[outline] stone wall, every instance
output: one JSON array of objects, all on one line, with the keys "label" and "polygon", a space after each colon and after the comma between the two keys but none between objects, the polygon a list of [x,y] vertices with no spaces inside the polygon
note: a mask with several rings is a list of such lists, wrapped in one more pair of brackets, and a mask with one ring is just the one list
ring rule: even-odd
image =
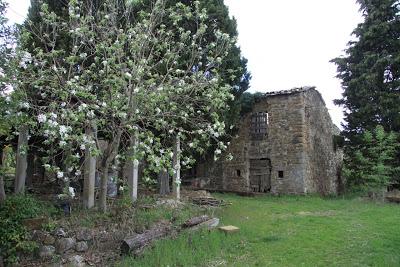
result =
[{"label": "stone wall", "polygon": [[334,135],[340,135],[340,130],[333,123],[321,95],[315,90],[310,90],[305,92],[304,91],[305,105],[305,121],[307,140],[307,145],[306,149],[308,158],[308,162],[306,180],[306,186],[307,192],[317,192],[324,195],[329,194],[333,194],[337,192],[337,182],[338,168],[340,168],[342,157],[342,151],[339,149],[335,151],[333,139]]},{"label": "stone wall", "polygon": [[[233,155],[233,160],[229,161],[222,159],[216,162],[207,161],[197,167],[197,176],[206,178],[209,183],[206,187],[231,191],[257,191],[260,187],[255,186],[257,179],[268,179],[268,185],[261,191],[269,191],[273,193],[298,194],[317,192],[324,194],[336,192],[336,168],[340,160],[333,149],[333,133],[337,130],[333,124],[320,94],[313,88],[299,89],[267,94],[256,103],[251,113],[245,115],[238,126],[239,130],[236,137],[232,139],[227,152]],[[252,115],[261,112],[268,113],[268,123],[265,135],[261,138],[255,138],[252,134]],[[261,170],[254,167],[255,163],[269,163],[268,167]]]}]

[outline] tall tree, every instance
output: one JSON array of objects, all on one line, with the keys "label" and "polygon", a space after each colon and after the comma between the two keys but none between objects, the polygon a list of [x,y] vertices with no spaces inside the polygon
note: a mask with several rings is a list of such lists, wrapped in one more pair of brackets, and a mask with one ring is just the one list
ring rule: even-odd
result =
[{"label": "tall tree", "polygon": [[341,79],[344,91],[342,99],[336,100],[336,104],[341,105],[345,108],[345,133],[352,143],[356,141],[365,130],[373,130],[377,124],[382,125],[386,131],[400,131],[400,85],[400,2],[395,0],[358,0],[364,17],[364,22],[358,25],[353,34],[356,40],[350,42],[346,51],[346,56],[333,59],[333,63],[337,63],[338,73],[337,77]]},{"label": "tall tree", "polygon": [[[100,197],[100,207],[106,211],[106,196],[109,171],[121,158],[128,157],[132,160],[145,159],[155,172],[166,168],[172,171],[173,141],[177,137],[185,143],[181,148],[203,150],[214,140],[221,148],[226,146],[218,140],[226,130],[221,114],[226,112],[228,100],[232,98],[230,85],[221,86],[218,69],[221,59],[225,57],[232,41],[228,35],[215,28],[215,42],[206,43],[203,38],[206,28],[207,14],[199,8],[200,2],[194,1],[194,9],[180,3],[167,8],[163,0],[157,0],[151,10],[138,12],[136,22],[131,19],[133,2],[121,11],[118,2],[107,0],[96,6],[91,2],[76,1],[69,1],[68,16],[58,15],[45,4],[40,5],[40,23],[36,25],[29,21],[21,34],[21,45],[31,51],[31,63],[20,69],[20,76],[15,87],[23,93],[36,120],[35,134],[47,137],[45,143],[52,148],[47,154],[53,156],[61,150],[66,156],[64,161],[65,167],[47,165],[49,169],[54,171],[59,179],[67,180],[75,176],[82,153],[87,149],[100,155],[101,192]],[[179,23],[186,18],[196,18],[198,27],[192,31],[179,27]],[[89,138],[83,129],[89,122],[97,126],[97,134]],[[203,58],[207,58],[206,66],[211,66],[201,70],[197,67]],[[67,40],[73,45],[66,49],[61,40]],[[138,140],[132,150],[129,140],[136,139],[136,135]],[[175,24],[175,28],[166,28],[165,21]],[[33,49],[29,46],[33,39],[38,42]],[[185,163],[191,159],[182,159]]]},{"label": "tall tree", "polygon": [[[345,56],[336,58],[332,60],[337,66],[338,73],[337,77],[341,79],[344,92],[342,98],[335,101],[336,104],[345,107],[345,114],[344,134],[347,140],[346,153],[348,167],[354,166],[357,159],[356,151],[368,149],[364,133],[374,131],[377,125],[383,125],[382,131],[400,133],[400,127],[400,9],[400,2],[396,0],[358,0],[364,21],[357,26],[353,33],[356,41],[349,42]],[[397,177],[392,177],[391,180],[397,180],[398,174],[391,174]],[[397,162],[399,162],[399,153],[397,149]]]}]

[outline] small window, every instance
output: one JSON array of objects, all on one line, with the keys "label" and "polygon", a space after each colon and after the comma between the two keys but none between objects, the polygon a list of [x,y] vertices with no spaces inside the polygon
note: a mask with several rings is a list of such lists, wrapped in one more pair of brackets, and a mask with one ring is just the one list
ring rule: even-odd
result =
[{"label": "small window", "polygon": [[241,171],[240,170],[236,170],[236,173],[239,178],[241,175]]},{"label": "small window", "polygon": [[279,178],[283,178],[284,176],[284,172],[282,171],[278,171],[278,176]]},{"label": "small window", "polygon": [[257,113],[253,113],[251,119],[251,134],[253,139],[258,140],[263,139],[266,135],[269,122],[269,117],[267,112],[259,112]]}]

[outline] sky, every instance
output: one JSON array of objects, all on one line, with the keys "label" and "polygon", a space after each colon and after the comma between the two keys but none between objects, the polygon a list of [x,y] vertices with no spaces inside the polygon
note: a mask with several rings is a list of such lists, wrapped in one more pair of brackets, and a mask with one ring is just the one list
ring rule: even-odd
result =
[{"label": "sky", "polygon": [[[242,55],[248,59],[248,69],[252,75],[250,92],[262,92],[291,89],[295,87],[310,86],[316,86],[325,101],[334,123],[339,126],[343,119],[343,112],[341,108],[334,105],[333,100],[341,97],[342,90],[340,84],[340,80],[336,79],[336,66],[328,61],[343,54],[347,44],[351,39],[351,34],[354,28],[363,20],[355,0],[225,0],[225,4],[229,7],[230,14],[236,18],[238,26],[239,38],[239,45],[242,51]],[[31,0],[7,0],[10,5],[8,16],[12,22],[21,23],[24,19]]]}]

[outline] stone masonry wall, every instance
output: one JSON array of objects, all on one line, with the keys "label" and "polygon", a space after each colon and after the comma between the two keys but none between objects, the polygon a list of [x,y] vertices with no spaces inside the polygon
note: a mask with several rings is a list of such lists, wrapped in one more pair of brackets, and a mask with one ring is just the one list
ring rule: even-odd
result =
[{"label": "stone masonry wall", "polygon": [[311,90],[304,93],[305,103],[305,124],[307,140],[307,144],[306,149],[308,157],[308,162],[306,180],[306,186],[307,192],[317,192],[324,195],[329,194],[337,193],[337,169],[339,166],[341,159],[341,151],[335,151],[334,149],[333,136],[340,133],[339,129],[333,124],[328,111],[321,96],[317,90]]},{"label": "stone masonry wall", "polygon": [[[317,192],[324,194],[336,192],[336,182],[337,166],[340,159],[333,149],[333,133],[339,129],[333,124],[320,94],[314,88],[308,88],[304,90],[286,91],[279,93],[266,95],[255,104],[253,111],[242,118],[237,135],[231,142],[226,153],[231,153],[234,160],[228,161],[223,157],[220,161],[214,162],[209,161],[197,167],[197,176],[207,178],[209,182],[208,187],[225,190],[247,192],[252,191],[250,184],[250,161],[255,160],[270,160],[271,166],[271,193],[298,194]],[[251,119],[253,113],[268,112],[268,126],[266,136],[260,140],[252,138],[251,131]],[[279,173],[284,175],[279,178]]]}]

